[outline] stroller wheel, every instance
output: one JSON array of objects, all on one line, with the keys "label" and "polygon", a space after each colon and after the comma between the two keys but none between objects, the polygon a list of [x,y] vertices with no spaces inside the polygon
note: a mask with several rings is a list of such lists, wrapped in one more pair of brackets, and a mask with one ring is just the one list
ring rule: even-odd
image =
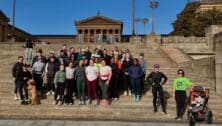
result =
[{"label": "stroller wheel", "polygon": [[213,122],[213,115],[212,111],[209,111],[207,114],[207,120],[206,120],[208,124],[212,124]]},{"label": "stroller wheel", "polygon": [[189,126],[195,126],[195,120],[192,114],[190,114],[189,117]]}]

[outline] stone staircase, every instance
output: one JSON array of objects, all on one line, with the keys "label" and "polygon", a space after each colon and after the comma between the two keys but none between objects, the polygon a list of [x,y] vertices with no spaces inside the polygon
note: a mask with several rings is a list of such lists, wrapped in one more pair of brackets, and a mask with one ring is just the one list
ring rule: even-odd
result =
[{"label": "stone staircase", "polygon": [[[174,121],[175,113],[175,101],[173,97],[167,98],[167,109],[168,115],[161,115],[161,106],[158,110],[160,111],[156,114],[153,113],[152,102],[152,96],[151,91],[148,85],[146,85],[147,92],[143,96],[141,101],[137,102],[133,102],[131,96],[125,96],[121,95],[119,101],[112,101],[110,106],[106,108],[101,106],[77,106],[78,100],[75,100],[74,106],[65,106],[67,105],[57,106],[53,105],[53,96],[43,96],[41,100],[42,104],[37,106],[30,106],[32,105],[24,106],[20,105],[18,101],[13,101],[13,94],[14,84],[11,77],[11,70],[12,66],[17,59],[18,55],[24,55],[24,49],[22,48],[22,44],[15,43],[9,47],[8,45],[4,44],[0,44],[0,79],[0,118],[19,119],[57,119],[80,120],[109,120],[132,121]],[[134,57],[138,57],[139,52],[144,52],[146,58],[148,62],[148,72],[152,71],[152,66],[157,63],[160,64],[160,69],[168,76],[169,80],[164,87],[165,90],[172,95],[172,85],[173,79],[177,76],[176,72],[177,72],[178,67],[172,64],[171,61],[156,48],[149,44],[123,43],[121,44],[116,44],[120,48],[129,48]],[[222,112],[220,96],[211,88],[210,95],[209,105],[212,110],[214,114],[214,120],[217,122],[222,122]],[[198,80],[195,73],[192,69],[186,68],[186,76],[196,85],[200,85],[207,86],[207,80]],[[43,54],[49,54],[49,50],[59,50],[62,45],[58,44],[52,44],[48,45],[36,45],[43,49]],[[77,49],[79,47],[86,47],[88,44],[79,45],[75,44],[71,46],[73,46]],[[98,46],[95,44],[90,44],[91,50]],[[115,45],[106,45],[106,48],[113,48]],[[67,45],[70,47],[71,44]]]}]

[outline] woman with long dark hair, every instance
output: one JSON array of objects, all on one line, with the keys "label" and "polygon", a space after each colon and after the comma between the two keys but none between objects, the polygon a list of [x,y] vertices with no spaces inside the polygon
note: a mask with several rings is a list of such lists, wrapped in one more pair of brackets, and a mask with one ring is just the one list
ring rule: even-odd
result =
[{"label": "woman with long dark hair", "polygon": [[174,80],[173,85],[175,96],[176,105],[177,117],[175,119],[179,120],[183,120],[182,119],[184,112],[185,105],[187,97],[186,94],[186,88],[190,87],[192,84],[189,80],[189,79],[185,77],[185,72],[181,69],[180,69],[177,71],[178,77]]}]

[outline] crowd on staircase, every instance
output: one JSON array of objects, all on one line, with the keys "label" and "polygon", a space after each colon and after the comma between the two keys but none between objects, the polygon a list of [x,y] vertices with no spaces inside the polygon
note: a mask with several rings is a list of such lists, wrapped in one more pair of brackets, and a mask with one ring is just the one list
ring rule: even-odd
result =
[{"label": "crowd on staircase", "polygon": [[[21,56],[18,57],[18,62],[15,63],[12,69],[12,73],[15,80],[15,87],[14,91],[15,95],[14,99],[16,100],[20,99],[22,105],[29,104],[31,99],[31,104],[41,104],[38,97],[42,95],[54,95],[54,104],[57,105],[67,104],[65,105],[74,105],[74,100],[78,99],[78,105],[96,105],[109,106],[111,100],[118,100],[121,93],[126,96],[132,96],[133,101],[138,102],[141,100],[143,89],[144,91],[144,81],[147,80],[152,86],[153,102],[154,112],[157,113],[157,107],[156,102],[158,97],[160,98],[163,114],[167,114],[165,104],[164,106],[163,86],[168,80],[166,75],[159,71],[159,64],[154,64],[154,71],[152,72],[146,77],[147,62],[144,58],[144,53],[138,54],[139,58],[136,58],[131,54],[129,49],[120,49],[116,46],[112,49],[104,48],[100,45],[92,51],[90,51],[90,46],[83,48],[77,48],[71,47],[69,48],[64,44],[59,51],[51,51],[48,57],[44,56],[42,49],[36,49],[36,56],[32,57],[32,51],[35,45],[32,41],[28,39],[25,46],[25,57]],[[29,97],[28,89],[32,92]],[[44,84],[44,77],[46,77],[46,84]],[[182,89],[177,87],[175,83],[175,89]],[[187,82],[190,87],[190,83],[188,80]],[[184,87],[182,91],[187,90]],[[181,85],[187,85],[186,83]],[[32,101],[37,100],[39,101]]]}]

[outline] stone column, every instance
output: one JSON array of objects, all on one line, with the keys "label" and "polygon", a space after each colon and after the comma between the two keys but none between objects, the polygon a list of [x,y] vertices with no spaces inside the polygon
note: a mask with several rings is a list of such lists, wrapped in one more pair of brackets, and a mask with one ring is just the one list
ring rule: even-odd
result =
[{"label": "stone column", "polygon": [[99,29],[101,30],[100,43],[102,43],[103,39],[103,29]]},{"label": "stone column", "polygon": [[109,34],[109,29],[106,29],[106,43],[109,43],[109,38],[110,32]]},{"label": "stone column", "polygon": [[96,35],[96,29],[94,29],[94,42],[92,43],[96,43],[96,37],[97,33]]},{"label": "stone column", "polygon": [[79,38],[79,29],[77,28],[76,41],[76,43],[80,43]]},{"label": "stone column", "polygon": [[90,42],[90,30],[92,29],[88,29],[88,33],[87,42]]},{"label": "stone column", "polygon": [[[216,47],[215,54],[216,54],[215,57],[215,67],[216,83],[216,92],[220,94],[222,94],[222,42],[216,42],[215,49]],[[222,41],[222,38],[221,39]]]},{"label": "stone column", "polygon": [[121,37],[121,29],[118,29],[118,42],[122,42]]},{"label": "stone column", "polygon": [[84,39],[85,35],[85,31],[84,30],[86,29],[81,29],[82,31],[82,41],[84,44],[85,41],[85,37]]}]

